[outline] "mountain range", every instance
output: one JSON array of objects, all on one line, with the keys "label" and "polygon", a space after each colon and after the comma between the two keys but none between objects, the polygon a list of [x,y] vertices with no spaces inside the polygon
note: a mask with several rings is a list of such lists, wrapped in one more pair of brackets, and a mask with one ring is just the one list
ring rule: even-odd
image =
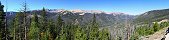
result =
[{"label": "mountain range", "polygon": [[[133,33],[135,29],[138,25],[137,24],[151,23],[156,21],[160,21],[165,19],[169,19],[169,9],[155,10],[148,11],[140,15],[131,15],[123,13],[117,12],[107,12],[96,10],[72,10],[56,9],[46,9],[47,13],[47,19],[57,20],[58,15],[61,15],[62,17],[62,18],[66,24],[75,24],[77,23],[83,27],[84,26],[90,24],[90,23],[92,19],[94,14],[96,14],[96,19],[100,26],[100,30],[102,28],[108,27],[111,31],[112,36],[116,37],[119,36],[123,36],[123,38],[124,40],[127,36],[126,32],[127,33]],[[17,12],[7,12],[8,23],[9,22],[11,22],[13,18],[14,18],[16,13],[19,13]],[[28,11],[28,17],[31,17],[32,15],[32,13],[37,13],[39,17],[41,17],[40,14],[42,10],[30,10],[32,11]],[[132,31],[129,32],[125,31],[129,29],[128,28]]]},{"label": "mountain range", "polygon": [[161,21],[165,19],[169,19],[169,9],[162,9],[160,10],[153,10],[149,11],[137,16],[134,21],[136,23],[148,23]]},{"label": "mountain range", "polygon": [[[64,23],[70,24],[75,23],[73,22],[78,21],[80,25],[86,25],[87,24],[92,20],[93,14],[96,14],[96,17],[97,21],[101,27],[114,26],[114,25],[124,23],[126,19],[127,20],[130,21],[134,19],[135,16],[134,15],[124,14],[126,13],[114,12],[108,12],[110,13],[106,12],[97,10],[71,10],[57,9],[46,9],[47,13],[48,20],[49,19],[51,19],[56,20],[58,15],[62,15],[62,19],[66,22]],[[41,10],[30,10],[32,11],[28,11],[28,15],[32,15],[32,13],[36,13],[40,15]],[[16,15],[14,14],[18,12],[7,12],[8,14],[8,18],[12,19],[12,18]]]}]

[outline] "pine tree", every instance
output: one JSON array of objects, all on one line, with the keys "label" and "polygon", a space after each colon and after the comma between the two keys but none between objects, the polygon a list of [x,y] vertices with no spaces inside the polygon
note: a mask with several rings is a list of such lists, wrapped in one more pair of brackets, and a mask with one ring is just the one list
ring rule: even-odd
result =
[{"label": "pine tree", "polygon": [[64,26],[64,22],[61,17],[60,14],[57,19],[56,26],[56,33],[55,40],[66,40],[67,36],[66,38],[67,35],[66,30],[66,26]]},{"label": "pine tree", "polygon": [[110,39],[110,35],[108,29],[102,29],[99,33],[99,35],[98,39],[101,40],[109,40]]},{"label": "pine tree", "polygon": [[[46,39],[44,40],[48,39],[47,36],[48,38],[47,34],[48,36],[47,32],[49,32],[48,28],[47,27],[47,21],[46,17],[47,19],[46,15],[47,16],[45,8],[43,7],[41,14],[40,27],[39,27],[41,31],[40,34],[41,39]],[[49,24],[48,23],[48,25],[49,25]]]},{"label": "pine tree", "polygon": [[47,16],[45,8],[43,8],[42,10],[41,17],[42,15],[41,20],[41,27],[43,28],[39,28],[43,31],[41,32],[45,32],[47,27],[47,21],[46,17],[47,19],[46,15]]},{"label": "pine tree", "polygon": [[0,33],[0,40],[2,40],[2,37]]},{"label": "pine tree", "polygon": [[0,35],[1,33],[0,37],[1,35],[1,40],[5,40],[6,36],[6,32],[5,29],[6,31],[5,27],[5,23],[6,25],[5,20],[5,15],[6,17],[4,10],[3,11],[4,5],[1,5],[1,1],[0,3]]},{"label": "pine tree", "polygon": [[29,39],[32,40],[39,40],[39,31],[40,31],[38,27],[39,26],[38,23],[38,18],[36,14],[34,14],[34,17],[32,19],[30,29],[28,33]]},{"label": "pine tree", "polygon": [[92,24],[91,26],[89,36],[90,34],[89,39],[90,40],[97,40],[98,38],[98,23],[96,21],[96,13],[95,15],[94,13],[93,18],[91,25]]},{"label": "pine tree", "polygon": [[87,40],[86,36],[87,38],[87,36],[84,31],[83,29],[78,26],[75,30],[75,33],[74,40]]},{"label": "pine tree", "polygon": [[76,26],[71,24],[70,25],[66,25],[67,33],[67,39],[72,40],[74,40],[76,28]]},{"label": "pine tree", "polygon": [[51,18],[48,22],[48,24],[47,29],[48,27],[47,31],[49,32],[49,38],[50,40],[54,40],[55,38],[56,30],[55,32],[56,29],[55,24]]},{"label": "pine tree", "polygon": [[24,40],[26,38],[24,37],[28,35],[25,34],[25,27],[24,23],[25,15],[23,12],[20,12],[19,15],[20,16],[19,19],[20,23],[18,31],[18,36],[19,40]]},{"label": "pine tree", "polygon": [[118,37],[117,40],[122,40],[122,37]]},{"label": "pine tree", "polygon": [[56,38],[55,40],[69,40],[67,38],[67,34],[65,28],[66,30],[66,28],[62,26],[61,30],[59,34]]},{"label": "pine tree", "polygon": [[67,34],[65,28],[62,28],[60,33],[59,36],[59,40],[67,40],[66,37]]},{"label": "pine tree", "polygon": [[59,36],[60,31],[64,29],[61,29],[65,26],[62,25],[64,25],[64,21],[62,19],[60,14],[57,19],[57,21],[55,27],[56,25],[56,31],[55,29],[56,35],[55,37],[54,35],[55,39],[58,34]]},{"label": "pine tree", "polygon": [[64,21],[62,19],[60,14],[57,19],[57,25],[55,26],[62,27],[64,25]]},{"label": "pine tree", "polygon": [[[44,33],[42,37],[41,36],[41,40],[49,40],[49,37],[50,33],[48,28]],[[52,40],[51,38],[50,40]]]},{"label": "pine tree", "polygon": [[20,25],[19,21],[20,13],[17,13],[13,21],[13,27],[12,25],[13,29],[12,33],[13,37],[13,40],[19,40],[18,36],[19,30],[18,32],[19,28],[19,24]]},{"label": "pine tree", "polygon": [[12,19],[10,23],[12,23],[8,25],[11,25],[9,27],[9,31],[11,36],[9,37],[12,37],[8,40],[12,40],[13,37],[13,40],[20,40],[24,38],[24,31],[23,33],[24,29],[24,28],[22,24],[23,20],[23,13],[19,12],[17,13],[16,13],[15,17]]},{"label": "pine tree", "polygon": [[75,30],[75,38],[74,36],[75,40],[83,40],[81,39],[82,33],[82,32],[80,28],[81,27],[77,27]]},{"label": "pine tree", "polygon": [[50,20],[46,23],[48,24],[46,30],[43,34],[45,36],[42,36],[41,40],[54,40],[54,36],[53,38],[54,35],[52,35],[56,32],[55,31],[54,32],[55,28],[52,20]]},{"label": "pine tree", "polygon": [[138,40],[139,38],[139,37],[138,33],[134,33],[131,37],[130,40]]},{"label": "pine tree", "polygon": [[28,9],[28,4],[26,2],[26,0],[22,5],[23,9],[22,7],[20,11],[24,14],[22,14],[23,18],[22,16],[23,19],[22,20],[23,24],[22,22],[23,31],[22,29],[20,34],[22,36],[20,37],[24,40],[27,40],[27,36],[28,28],[28,22],[27,15],[28,11],[29,7]]},{"label": "pine tree", "polygon": [[156,22],[155,21],[153,28],[154,28],[154,32],[158,31],[159,29],[159,24]]},{"label": "pine tree", "polygon": [[87,35],[85,30],[84,29],[80,30],[82,31],[82,35],[81,36],[82,40],[87,40]]}]

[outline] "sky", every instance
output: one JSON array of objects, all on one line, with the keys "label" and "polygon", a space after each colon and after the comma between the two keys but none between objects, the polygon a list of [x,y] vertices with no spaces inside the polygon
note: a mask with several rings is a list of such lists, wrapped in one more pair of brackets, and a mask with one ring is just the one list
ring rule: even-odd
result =
[{"label": "sky", "polygon": [[[60,9],[73,10],[77,9],[86,10],[99,10],[107,12],[120,12],[133,15],[138,15],[146,12],[152,10],[167,9],[169,8],[169,0],[26,0],[26,2],[27,2],[29,10],[33,10],[42,9],[44,7],[48,9]],[[5,5],[5,9],[4,7],[5,10],[7,6],[8,9],[6,10],[11,11],[16,11],[21,10],[19,9],[23,7],[21,6],[25,1],[25,0],[0,0],[3,5]]]}]

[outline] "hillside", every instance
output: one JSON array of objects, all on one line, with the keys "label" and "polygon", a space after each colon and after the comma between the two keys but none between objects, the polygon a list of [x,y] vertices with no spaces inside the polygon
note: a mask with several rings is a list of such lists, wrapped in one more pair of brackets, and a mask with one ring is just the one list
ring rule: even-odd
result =
[{"label": "hillside", "polygon": [[166,31],[168,27],[166,27],[158,31],[151,35],[140,37],[141,40],[161,40],[163,38]]},{"label": "hillside", "polygon": [[144,40],[160,40],[164,35],[169,23],[168,24],[169,14],[169,9],[164,9],[160,10],[155,10],[149,11],[137,16],[133,21],[134,24],[136,28],[136,32],[138,33],[139,37],[139,39]]},{"label": "hillside", "polygon": [[136,17],[134,22],[137,23],[143,23],[148,22],[148,23],[156,21],[160,21],[164,19],[169,19],[169,9],[164,9],[160,10],[154,10],[146,12]]}]

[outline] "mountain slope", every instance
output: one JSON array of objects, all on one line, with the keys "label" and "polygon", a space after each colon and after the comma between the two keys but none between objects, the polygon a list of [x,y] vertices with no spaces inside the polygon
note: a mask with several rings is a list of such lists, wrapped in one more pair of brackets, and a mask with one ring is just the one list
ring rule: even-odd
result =
[{"label": "mountain slope", "polygon": [[154,10],[146,12],[145,13],[138,16],[136,18],[134,22],[137,23],[142,23],[149,22],[160,21],[164,19],[169,19],[169,9],[164,9],[160,10]]},{"label": "mountain slope", "polygon": [[169,27],[166,27],[158,31],[151,35],[141,37],[141,40],[161,40],[164,36],[165,33],[168,28]]}]

